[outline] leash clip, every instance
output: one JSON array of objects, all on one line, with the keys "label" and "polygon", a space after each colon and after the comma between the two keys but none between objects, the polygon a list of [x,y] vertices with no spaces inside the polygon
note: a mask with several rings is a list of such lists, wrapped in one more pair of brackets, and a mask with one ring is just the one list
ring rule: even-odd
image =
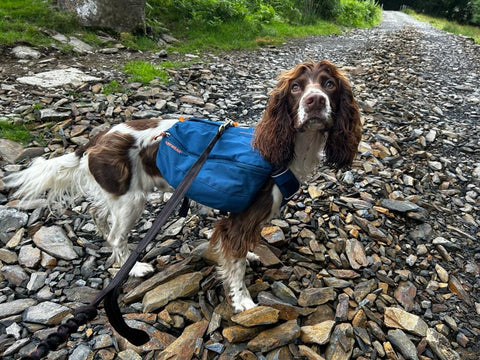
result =
[{"label": "leash clip", "polygon": [[227,128],[231,127],[235,127],[239,125],[235,122],[231,120],[227,120],[226,122],[222,123],[219,127],[218,132],[224,132]]}]

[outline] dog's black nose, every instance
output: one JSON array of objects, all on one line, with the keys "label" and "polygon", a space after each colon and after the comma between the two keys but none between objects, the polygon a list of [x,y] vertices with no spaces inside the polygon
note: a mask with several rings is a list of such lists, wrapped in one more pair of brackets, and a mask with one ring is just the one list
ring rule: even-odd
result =
[{"label": "dog's black nose", "polygon": [[325,98],[326,97],[321,94],[316,93],[312,93],[307,96],[304,101],[305,105],[306,105],[307,111],[310,110],[319,109],[325,107],[326,102]]}]

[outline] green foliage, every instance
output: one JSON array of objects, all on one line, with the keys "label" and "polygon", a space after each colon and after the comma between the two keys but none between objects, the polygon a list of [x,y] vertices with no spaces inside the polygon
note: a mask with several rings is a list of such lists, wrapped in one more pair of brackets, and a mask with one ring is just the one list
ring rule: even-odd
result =
[{"label": "green foliage", "polygon": [[127,74],[131,75],[130,81],[135,82],[141,82],[148,85],[152,80],[157,79],[161,82],[167,83],[169,79],[167,71],[160,66],[155,65],[148,62],[142,61],[130,61],[124,65],[123,70]]},{"label": "green foliage", "polygon": [[297,2],[300,0],[267,0],[263,1],[270,6],[274,11],[276,16],[286,22],[290,24],[300,24],[302,19],[302,14],[299,8]]},{"label": "green foliage", "polygon": [[[380,9],[373,0],[148,0],[146,5],[145,26],[139,33],[124,33],[118,34],[120,41],[129,48],[145,51],[158,49],[158,40],[163,33],[170,32],[183,42],[175,45],[175,50],[182,52],[193,52],[205,49],[220,49],[227,50],[243,48],[252,48],[266,44],[278,44],[284,42],[286,38],[304,35],[326,35],[340,32],[338,24],[350,26],[371,26],[377,22],[375,14],[380,13]],[[53,6],[57,0],[0,0],[0,44],[12,45],[18,42],[25,42],[36,46],[49,44],[54,41],[40,28],[52,29],[67,35],[80,33],[82,40],[94,45],[102,46],[94,32],[83,29],[71,14],[60,11]],[[72,51],[70,45],[61,45],[60,50],[67,53]],[[162,81],[167,81],[167,75],[152,75]],[[143,82],[147,81],[140,75],[131,75]],[[363,18],[364,22],[356,21]],[[327,21],[331,24],[325,27]]]},{"label": "green foliage", "polygon": [[204,23],[207,23],[213,25],[229,21],[244,19],[247,14],[247,10],[244,1],[212,0],[181,0],[177,1],[173,0],[165,0],[161,1],[156,1],[169,15],[179,19]]},{"label": "green foliage", "polygon": [[30,133],[24,124],[15,124],[8,121],[0,120],[0,137],[10,139],[10,140],[24,144],[27,144],[31,139]]},{"label": "green foliage", "polygon": [[252,27],[250,24],[243,21],[231,21],[227,23],[214,25],[202,23],[195,24],[190,26],[187,32],[182,32],[183,29],[173,28],[173,32],[179,37],[183,36],[183,41],[174,48],[182,53],[197,52],[207,48],[213,49],[228,50],[238,49],[242,48],[247,49],[256,47],[255,39],[260,36],[262,30],[257,27]]},{"label": "green foliage", "polygon": [[[348,6],[342,6],[344,0],[195,0],[191,1],[155,0],[150,0],[151,16],[155,16],[172,31],[175,37],[182,39],[182,44],[175,46],[175,50],[182,52],[193,52],[208,48],[227,50],[242,48],[251,48],[266,44],[277,44],[282,42],[288,37],[301,36],[297,34],[324,34],[339,33],[339,28],[335,25],[326,26],[321,20],[326,20],[348,26],[355,26],[359,24],[363,26],[372,26],[380,21],[381,8],[372,0],[348,0]],[[355,18],[349,13],[353,10]]]},{"label": "green foliage", "polygon": [[297,7],[298,7],[302,15],[302,24],[313,24],[319,19],[331,20],[336,18],[340,12],[340,0],[325,0],[321,1],[315,0],[296,0]]},{"label": "green foliage", "polygon": [[476,43],[480,45],[480,27],[477,26],[460,24],[443,18],[439,18],[417,13],[410,9],[406,9],[405,12],[414,17],[422,21],[427,22],[436,27],[443,30],[454,34],[466,36],[473,38]]},{"label": "green foliage", "polygon": [[404,5],[413,9],[418,12],[427,14],[428,15],[436,17],[440,17],[463,24],[469,24],[480,25],[480,0],[405,0]]},{"label": "green foliage", "polygon": [[[4,44],[11,45],[17,42],[24,42],[36,45],[46,45],[51,43],[52,39],[47,35],[40,31],[39,28],[45,28],[52,29],[65,34],[70,34],[79,30],[81,27],[73,15],[54,8],[51,1],[39,0],[0,0],[0,43]],[[89,33],[83,30],[82,30],[83,33]]]},{"label": "green foliage", "polygon": [[105,95],[113,94],[114,93],[122,93],[126,90],[115,80],[113,80],[106,84],[104,85],[102,89],[102,93]]},{"label": "green foliage", "polygon": [[375,0],[340,0],[340,10],[337,16],[337,20],[340,24],[351,27],[366,27],[371,26],[379,22],[381,18],[381,11]]},{"label": "green foliage", "polygon": [[480,25],[480,0],[472,0],[472,18],[471,20],[472,24],[476,25]]}]

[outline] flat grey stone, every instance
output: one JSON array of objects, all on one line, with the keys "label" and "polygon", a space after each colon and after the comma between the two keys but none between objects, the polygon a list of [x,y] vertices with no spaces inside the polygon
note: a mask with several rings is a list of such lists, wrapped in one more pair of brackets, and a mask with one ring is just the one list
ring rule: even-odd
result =
[{"label": "flat grey stone", "polygon": [[38,51],[30,47],[26,46],[17,46],[12,49],[12,53],[16,58],[21,59],[37,59],[41,57],[41,53]]},{"label": "flat grey stone", "polygon": [[50,301],[46,301],[33,306],[32,306],[25,310],[23,314],[23,321],[28,322],[37,323],[47,325],[52,325],[59,324],[64,317],[71,312],[70,308]]},{"label": "flat grey stone", "polygon": [[25,213],[13,208],[1,205],[0,206],[0,233],[3,232],[14,231],[19,229],[27,224],[28,219],[28,215]]},{"label": "flat grey stone", "polygon": [[73,260],[78,258],[78,254],[74,251],[72,242],[66,235],[62,228],[55,225],[50,227],[43,226],[34,234],[33,239],[34,242],[38,247],[52,256],[66,260]]},{"label": "flat grey stone", "polygon": [[44,72],[38,73],[32,76],[29,76],[17,78],[17,81],[20,83],[34,86],[38,86],[48,88],[58,87],[70,84],[74,86],[78,86],[86,82],[100,81],[101,79],[97,77],[91,76],[86,74],[82,71],[78,69],[70,67],[72,68],[55,70]]},{"label": "flat grey stone", "polygon": [[34,299],[28,298],[24,299],[20,299],[0,304],[0,318],[2,318],[18,314],[22,312],[26,309],[36,304],[38,302]]}]

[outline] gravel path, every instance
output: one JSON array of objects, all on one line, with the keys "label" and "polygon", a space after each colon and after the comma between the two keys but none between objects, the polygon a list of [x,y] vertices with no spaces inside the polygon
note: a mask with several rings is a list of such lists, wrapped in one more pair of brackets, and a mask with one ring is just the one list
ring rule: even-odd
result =
[{"label": "gravel path", "polygon": [[[144,257],[158,268],[158,275],[143,281],[129,279],[122,292],[122,309],[131,322],[148,330],[153,340],[142,349],[130,346],[109,327],[102,309],[100,316],[71,337],[67,344],[51,354],[49,359],[335,359],[477,359],[480,351],[480,134],[480,48],[469,39],[447,34],[400,12],[384,12],[384,20],[377,28],[354,30],[342,36],[311,37],[255,51],[183,56],[168,54],[170,59],[189,61],[189,65],[170,71],[174,81],[168,85],[129,83],[118,67],[132,58],[160,62],[159,53],[136,53],[111,48],[72,58],[57,54],[54,49],[37,49],[39,58],[18,59],[4,48],[0,62],[0,119],[35,122],[34,133],[43,132],[44,144],[33,142],[26,147],[0,138],[0,174],[21,169],[31,156],[57,156],[88,141],[91,132],[128,119],[160,116],[195,115],[217,120],[232,119],[249,124],[257,123],[277,74],[307,59],[330,59],[348,74],[361,108],[364,132],[357,160],[351,170],[334,172],[323,166],[304,187],[301,199],[286,206],[282,219],[275,219],[263,233],[264,243],[259,250],[260,263],[249,266],[246,278],[255,301],[264,306],[241,318],[232,316],[211,263],[201,257],[217,212],[196,206],[187,219],[173,219]],[[96,234],[85,201],[66,211],[46,209],[42,201],[24,206],[11,197],[0,181],[0,357],[13,360],[29,352],[78,306],[88,303],[116,271],[105,263],[110,251]],[[72,66],[99,80],[50,88],[21,84],[18,77]],[[133,243],[143,236],[163,204],[163,194],[151,194],[146,212],[132,234]],[[101,88],[114,79],[127,90],[104,96]],[[160,308],[148,299],[163,294],[171,300]],[[51,249],[51,239],[58,239],[65,247],[55,254]]]}]

